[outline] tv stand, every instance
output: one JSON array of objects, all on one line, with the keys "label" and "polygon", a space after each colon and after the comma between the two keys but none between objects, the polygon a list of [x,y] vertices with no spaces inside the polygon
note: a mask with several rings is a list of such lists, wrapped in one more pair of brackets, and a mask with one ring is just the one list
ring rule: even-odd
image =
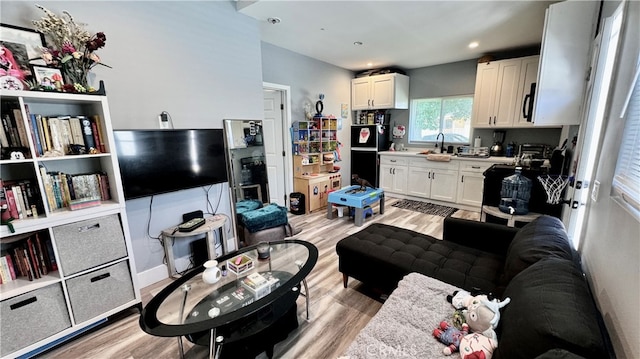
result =
[{"label": "tv stand", "polygon": [[209,259],[215,259],[218,255],[215,248],[215,239],[214,232],[220,229],[221,234],[221,247],[222,251],[221,255],[225,254],[229,251],[226,247],[227,233],[225,226],[228,222],[229,218],[225,215],[221,214],[217,214],[206,219],[206,223],[190,232],[181,232],[177,230],[178,225],[163,230],[161,233],[167,264],[169,277],[179,277],[175,267],[175,259],[173,253],[172,239],[191,237],[202,234],[206,234],[207,251]]}]

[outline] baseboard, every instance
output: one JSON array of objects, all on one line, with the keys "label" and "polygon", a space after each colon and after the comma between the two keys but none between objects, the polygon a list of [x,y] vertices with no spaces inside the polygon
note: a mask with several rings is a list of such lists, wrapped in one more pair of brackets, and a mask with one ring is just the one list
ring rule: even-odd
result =
[{"label": "baseboard", "polygon": [[[168,272],[168,268],[166,264],[160,265],[142,272],[138,273],[138,282],[141,288],[145,287],[163,280],[169,278]],[[191,259],[188,257],[175,258],[175,268],[178,273],[185,271],[191,264]]]}]

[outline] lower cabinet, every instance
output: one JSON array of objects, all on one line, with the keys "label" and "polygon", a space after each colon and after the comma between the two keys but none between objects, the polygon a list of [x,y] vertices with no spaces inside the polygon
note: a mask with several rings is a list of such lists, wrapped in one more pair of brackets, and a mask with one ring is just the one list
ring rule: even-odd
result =
[{"label": "lower cabinet", "polygon": [[429,161],[419,158],[409,160],[407,185],[407,189],[406,193],[409,195],[437,200],[441,201],[452,202],[456,202],[456,194],[458,170],[458,162],[439,162]]},{"label": "lower cabinet", "polygon": [[406,193],[408,181],[407,177],[408,170],[407,166],[408,162],[407,158],[388,156],[383,156],[380,161],[380,187],[385,191],[397,193]]},{"label": "lower cabinet", "polygon": [[483,172],[491,166],[490,164],[475,162],[466,162],[460,165],[460,170],[457,183],[457,203],[468,205],[480,208],[482,204],[484,179]]}]

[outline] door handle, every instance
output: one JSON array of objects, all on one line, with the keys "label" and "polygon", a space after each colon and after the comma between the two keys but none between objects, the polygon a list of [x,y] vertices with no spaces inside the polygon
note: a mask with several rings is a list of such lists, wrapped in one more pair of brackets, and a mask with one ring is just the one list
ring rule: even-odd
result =
[{"label": "door handle", "polygon": [[496,120],[497,116],[494,116],[493,121],[494,126],[496,124]]},{"label": "door handle", "polygon": [[523,118],[527,120],[528,122],[529,116],[526,112],[526,108],[529,106],[527,104],[529,100],[530,102],[530,94],[526,94],[523,102],[522,113]]},{"label": "door handle", "polygon": [[462,175],[461,178],[461,183],[464,183],[464,175]]},{"label": "door handle", "polygon": [[489,116],[489,120],[488,124],[491,125],[491,116]]}]

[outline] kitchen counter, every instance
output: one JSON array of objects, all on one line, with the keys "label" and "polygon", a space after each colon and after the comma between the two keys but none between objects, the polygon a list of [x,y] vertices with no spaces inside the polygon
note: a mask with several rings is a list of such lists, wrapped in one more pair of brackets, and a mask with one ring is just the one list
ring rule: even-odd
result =
[{"label": "kitchen counter", "polygon": [[[495,156],[487,157],[460,157],[453,155],[451,157],[451,161],[476,161],[494,163],[506,164],[510,164],[514,163],[515,159],[514,157]],[[426,158],[426,154],[421,154],[417,151],[383,151],[379,152],[379,156],[403,156],[417,158]]]}]

